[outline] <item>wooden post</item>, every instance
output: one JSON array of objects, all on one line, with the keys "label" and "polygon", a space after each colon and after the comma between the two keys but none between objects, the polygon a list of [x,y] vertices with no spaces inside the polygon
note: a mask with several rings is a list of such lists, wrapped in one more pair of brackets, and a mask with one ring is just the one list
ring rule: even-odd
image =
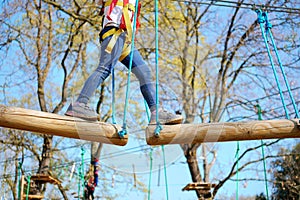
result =
[{"label": "wooden post", "polygon": [[32,110],[21,108],[13,107],[9,107],[0,105],[0,126],[10,128],[52,135],[85,140],[98,142],[102,143],[118,145],[122,146],[126,145],[128,140],[127,136],[122,140],[117,133],[121,130],[120,126],[102,122],[94,122],[72,117],[64,116],[56,114]]},{"label": "wooden post", "polygon": [[236,122],[214,123],[192,124],[164,125],[163,124],[162,129],[158,137],[154,135],[156,125],[149,125],[146,130],[146,137],[148,145],[176,144],[190,144],[194,143],[215,142],[233,141],[252,140],[264,139],[287,138],[300,138],[299,119],[288,120],[286,119],[279,120],[250,121],[246,122]]}]

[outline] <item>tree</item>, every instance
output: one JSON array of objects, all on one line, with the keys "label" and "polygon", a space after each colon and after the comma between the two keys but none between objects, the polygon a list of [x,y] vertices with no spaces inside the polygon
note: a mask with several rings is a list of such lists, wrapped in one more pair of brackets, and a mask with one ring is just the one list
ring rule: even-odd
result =
[{"label": "tree", "polygon": [[[4,93],[4,101],[11,106],[27,107],[32,109],[61,114],[68,100],[81,88],[82,83],[97,64],[97,56],[87,52],[92,48],[97,49],[98,41],[98,32],[101,27],[101,19],[99,7],[95,5],[95,1],[47,1],[38,0],[34,1],[2,1],[0,20],[1,31],[0,46],[2,62],[1,72],[5,79],[2,86]],[[70,172],[74,162],[74,157],[70,156],[63,150],[66,144],[79,148],[86,143],[44,135],[39,135],[31,133],[24,134],[20,131],[8,130],[3,129],[0,142],[6,158],[4,172],[11,174],[6,176],[4,184],[8,184],[11,190],[7,193],[17,199],[18,171],[18,161],[22,162],[23,173],[32,173],[47,174],[58,176],[57,170]],[[76,183],[64,184],[58,186],[61,198],[68,199],[70,195],[66,193],[70,187],[76,188]],[[103,94],[107,89],[104,84],[100,89],[100,98],[96,99],[99,111],[101,106],[105,106]],[[39,193],[45,193],[50,184],[39,184],[37,189]],[[102,110],[101,114],[105,122],[112,113],[108,108],[106,111]],[[103,194],[105,197],[108,189],[104,187]],[[12,160],[14,164],[14,170],[10,164]],[[14,171],[14,176],[9,172]],[[90,154],[94,156],[94,151]]]},{"label": "tree", "polygon": [[[165,103],[169,103],[174,108],[180,107],[186,118],[184,123],[205,122],[219,122],[223,120],[233,121],[246,119],[246,116],[251,116],[246,120],[255,119],[256,115],[254,107],[257,102],[247,100],[256,98],[256,94],[264,93],[268,98],[271,90],[274,94],[277,88],[273,78],[270,78],[271,70],[257,21],[256,14],[252,11],[240,8],[244,1],[239,1],[234,8],[227,9],[214,7],[212,3],[207,5],[188,1],[160,1],[160,39],[160,70],[161,94]],[[215,149],[211,149],[202,144],[185,144],[181,146],[186,158],[193,182],[210,182],[210,169],[214,165],[217,153]],[[273,32],[279,34],[277,39],[282,42],[280,52],[285,56],[289,52],[293,52],[286,60],[284,65],[290,70],[298,70],[294,64],[299,62],[296,49],[299,47],[299,43],[279,33],[281,26],[289,27],[291,35],[297,35],[294,25],[298,23],[295,14],[283,13],[276,13],[270,21],[275,22]],[[218,183],[213,192],[214,197],[223,184],[237,173],[236,167],[238,161],[251,151],[261,147],[260,145],[245,150],[233,165],[227,176],[218,179]],[[264,109],[272,111],[264,113],[270,118],[282,117],[283,110],[271,109],[272,105],[279,104],[278,99],[269,97],[264,105]],[[154,35],[150,27],[154,27],[154,18],[145,13],[144,18],[147,23],[145,30],[141,35]],[[145,52],[145,57],[154,58],[150,56],[154,51],[152,39],[146,43],[140,44]],[[197,159],[199,151],[205,154],[201,170]],[[267,1],[264,6],[277,5],[283,6],[279,1]],[[172,88],[176,96],[168,96],[168,90],[164,90],[165,85]],[[149,11],[153,11],[154,5],[149,1],[146,5]],[[242,170],[251,163],[250,161],[237,170]],[[201,191],[196,190],[197,197],[202,198]],[[290,77],[290,83],[296,81],[297,77]],[[290,2],[286,5],[292,6],[297,2]],[[243,110],[236,113],[237,107]],[[288,18],[290,23],[285,23]],[[179,104],[174,103],[174,98]],[[167,83],[173,82],[171,86]],[[213,158],[209,160],[209,155]],[[274,144],[272,141],[269,145]]]},{"label": "tree", "polygon": [[[80,31],[85,23],[80,23],[74,20],[65,20],[56,15],[54,9],[41,1],[10,1],[9,3],[3,2],[3,12],[1,18],[2,34],[10,33],[1,38],[2,49],[6,48],[6,53],[10,49],[16,48],[19,55],[19,63],[10,62],[14,65],[19,65],[19,70],[23,72],[28,79],[28,84],[32,90],[29,90],[27,85],[25,95],[33,95],[30,97],[35,97],[37,102],[32,104],[28,102],[35,108],[45,112],[51,112],[56,113],[60,112],[67,100],[68,94],[67,86],[74,75],[75,71],[80,65],[84,68],[85,63],[83,58],[85,49],[84,47],[87,40],[85,36],[87,32]],[[38,164],[38,168],[37,173],[43,174],[47,174],[51,173],[51,161],[53,157],[53,137],[44,134],[41,146],[34,148],[34,154],[37,158]],[[63,69],[63,81],[61,85],[56,85],[54,89],[51,86],[55,75],[51,72],[55,71],[55,62],[61,57],[61,69]],[[43,193],[46,189],[45,185],[37,185],[39,192]],[[69,43],[64,52],[61,49],[63,41]],[[62,186],[59,186],[62,195],[65,199],[67,198]],[[7,53],[6,57],[11,60],[11,56]],[[30,144],[29,150],[35,145]],[[25,143],[19,143],[18,145],[23,146]],[[8,83],[9,86],[16,83]],[[61,96],[56,92],[60,91]]]},{"label": "tree", "polygon": [[259,194],[261,195],[256,195],[255,200],[267,200],[267,199],[263,193]]},{"label": "tree", "polygon": [[282,148],[278,154],[279,155],[285,154],[289,154],[289,156],[284,156],[277,159],[271,163],[272,175],[273,186],[272,199],[276,200],[279,199],[299,199],[300,195],[300,166],[300,158],[299,154],[300,150],[300,143],[299,143],[291,150]]},{"label": "tree", "polygon": [[[233,8],[222,8],[194,2],[159,1],[160,5],[160,50],[160,70],[161,99],[164,104],[175,110],[182,110],[186,118],[186,123],[214,122],[257,119],[254,107],[257,102],[252,100],[260,97],[265,119],[282,117],[282,108],[279,103],[277,88],[274,79],[270,76],[272,73],[256,19],[256,14],[248,9],[241,9],[242,0]],[[1,89],[6,92],[4,98],[11,105],[33,108],[47,112],[62,113],[68,98],[78,91],[78,88],[91,70],[88,64],[97,65],[89,59],[90,52],[88,46],[96,42],[101,20],[93,1],[45,1],[4,1],[0,18],[0,48],[3,66],[13,66],[15,70],[9,70]],[[50,137],[4,130],[1,140],[1,149],[14,153],[13,158],[15,164],[13,172],[17,173],[17,157],[26,158],[28,151],[33,158],[23,164],[34,171],[34,163],[38,163],[38,172],[50,173],[55,162],[72,163],[72,157],[64,155],[64,151],[55,151],[56,147],[67,144],[62,139]],[[254,152],[262,146],[252,144],[243,150],[227,171],[218,176],[213,174],[211,170],[217,160],[217,149],[208,145],[196,144],[187,144],[181,145],[193,182],[207,182],[216,181],[217,185],[213,191],[213,196],[239,171],[243,170],[255,163],[260,162],[262,157],[252,158],[237,166],[249,153]],[[279,50],[284,59],[290,82],[295,86],[299,85],[298,51],[299,45],[298,35],[299,23],[295,14],[278,12],[269,17],[273,23],[273,29],[276,40],[280,42]],[[153,1],[143,1],[142,26],[138,35],[143,39],[137,45],[142,50],[150,65],[153,66],[154,36]],[[107,98],[110,94],[108,87],[104,85],[99,89],[100,97],[98,107],[105,122],[111,115]],[[269,1],[265,5],[296,7],[296,1],[289,2]],[[5,184],[12,188],[16,198],[16,176],[9,177],[5,176]],[[271,147],[280,141],[267,141],[266,146]],[[59,190],[64,198],[67,186]],[[201,191],[196,190],[197,198],[203,198]],[[140,108],[134,109],[137,117],[140,113]],[[18,88],[17,96],[11,93]],[[198,162],[200,152],[203,162]],[[19,59],[12,58],[12,51]],[[140,117],[132,123],[140,123]],[[46,187],[41,185],[40,190],[45,191]],[[73,141],[75,146],[83,143]],[[125,85],[120,79],[120,88]],[[77,81],[76,76],[85,77]],[[58,82],[56,77],[61,77]],[[112,172],[104,175],[109,176]]]}]

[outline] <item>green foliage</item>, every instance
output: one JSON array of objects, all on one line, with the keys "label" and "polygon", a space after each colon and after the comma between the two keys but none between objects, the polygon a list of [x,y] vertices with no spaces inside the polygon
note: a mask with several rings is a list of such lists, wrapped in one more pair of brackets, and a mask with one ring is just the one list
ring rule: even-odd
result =
[{"label": "green foliage", "polygon": [[[269,93],[276,87],[270,74],[269,65],[257,26],[254,31],[248,27],[256,20],[254,11],[239,9],[237,18],[233,17],[234,9],[212,7],[205,11],[206,6],[197,4],[163,0],[159,2],[159,54],[161,94],[161,101],[173,108],[183,109],[188,122],[192,122],[200,116],[201,121],[220,121],[226,107],[242,103],[245,107],[239,110],[225,110],[230,115],[246,116],[241,110],[253,114],[253,105],[247,101]],[[57,108],[56,112],[62,111],[69,100],[77,95],[88,75],[97,66],[98,58],[98,35],[101,28],[101,18],[98,14],[98,9],[94,1],[67,1],[63,0],[23,1],[12,0],[4,4],[3,11],[0,15],[0,40],[1,54],[6,48],[12,50],[4,52],[1,58],[5,58],[0,68],[11,69],[8,74],[5,88],[9,105],[31,108],[40,109],[39,100],[43,100],[46,110],[50,112]],[[0,148],[5,153],[5,159],[12,158],[13,162],[19,157],[30,155],[34,159],[27,159],[24,166],[35,171],[41,162],[41,151],[43,144],[43,136],[19,131],[5,131],[1,132],[3,137]],[[280,14],[275,19],[276,23],[273,29],[277,39],[281,40],[281,53],[287,52],[292,58],[285,62],[286,66],[293,70],[289,75],[290,80],[294,85],[298,85],[299,57],[297,53],[299,45],[297,40],[298,26],[290,27],[294,20],[291,16]],[[299,191],[299,156],[285,157],[273,163],[276,174],[274,175],[276,195],[283,195],[276,199],[285,199]],[[138,32],[138,46],[151,67],[154,67],[154,0],[142,1],[143,7],[141,15],[142,26]],[[145,115],[142,111],[143,105],[141,96],[135,95],[135,91],[130,100],[130,114],[134,115],[129,125],[136,128],[138,124],[146,124]],[[126,84],[126,74],[123,69],[117,72],[117,109],[122,116],[124,92],[123,88]],[[50,167],[76,160],[78,155],[70,155],[70,151],[54,151]],[[114,189],[110,185],[111,174],[106,170],[102,172],[107,180],[100,186],[102,195],[109,199],[114,199]],[[104,87],[104,97],[101,106],[101,113],[107,120],[111,116],[110,103],[111,92],[109,87]],[[54,138],[53,147],[58,149],[73,144],[73,140],[61,140]],[[14,165],[5,162],[6,168],[3,173],[15,172]],[[76,190],[76,183],[75,179],[63,186],[72,190]],[[278,104],[267,98],[267,106],[274,110],[273,106]],[[142,191],[147,187],[139,181],[136,190]],[[16,184],[12,178],[2,182],[3,185]],[[120,186],[129,181],[122,173]],[[286,40],[280,36],[290,34],[290,39]],[[59,176],[60,171],[52,171],[53,175]],[[284,2],[285,6],[290,7],[289,3]],[[280,114],[270,112],[276,117]],[[264,199],[262,194],[256,198]],[[64,176],[66,183],[69,176]],[[61,96],[65,90],[67,95]],[[134,89],[139,93],[138,86]],[[204,173],[210,173],[203,168]],[[280,28],[281,23],[285,28]],[[14,186],[10,187],[15,190]]]},{"label": "green foliage", "polygon": [[256,195],[255,200],[267,200],[267,199],[263,193],[259,194],[261,195]]},{"label": "green foliage", "polygon": [[271,163],[271,167],[274,171],[273,172],[273,176],[272,178],[274,183],[273,185],[273,189],[274,191],[272,195],[272,199],[276,200],[283,199],[291,200],[295,200],[300,198],[300,143],[298,143],[292,150],[284,149],[280,149],[282,150],[278,153],[280,154],[284,154],[284,156],[278,159],[277,159]]}]

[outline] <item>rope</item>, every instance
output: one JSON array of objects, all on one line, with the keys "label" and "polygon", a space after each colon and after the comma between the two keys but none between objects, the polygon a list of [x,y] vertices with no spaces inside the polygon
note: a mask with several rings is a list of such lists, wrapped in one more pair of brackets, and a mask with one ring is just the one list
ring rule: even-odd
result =
[{"label": "rope", "polygon": [[[81,172],[80,171],[81,175],[80,173],[80,178],[83,190],[83,197],[84,195],[84,157],[85,151],[83,147],[81,147],[81,164],[80,168]],[[78,196],[80,196],[79,194]]]},{"label": "rope", "polygon": [[78,172],[79,172],[78,181],[78,200],[80,199],[81,184],[81,165],[79,165]]},{"label": "rope", "polygon": [[[264,173],[265,182],[266,192],[267,200],[269,200],[268,187],[267,180],[266,165],[265,156],[264,149],[264,145],[263,140],[261,140],[261,144],[262,154],[263,159]],[[257,104],[256,107],[257,107],[258,119],[258,120],[262,120],[262,112],[261,108],[259,104]]]},{"label": "rope", "polygon": [[151,113],[146,101],[145,99],[144,102],[144,103],[146,111],[148,122],[150,122],[150,119]]},{"label": "rope", "polygon": [[[150,157],[150,170],[148,186],[148,200],[150,200],[151,194],[151,188],[152,176],[153,160],[153,149],[151,146]],[[163,156],[164,166],[164,173],[166,189],[166,198],[167,200],[169,199],[168,190],[167,172],[166,161],[165,156],[164,145],[160,146],[162,147]]]},{"label": "rope", "polygon": [[171,1],[189,3],[203,5],[215,6],[224,7],[235,8],[250,9],[252,10],[256,8],[263,8],[268,10],[269,11],[273,12],[277,12],[293,14],[299,14],[300,10],[299,8],[286,7],[280,6],[273,6],[260,4],[248,3],[233,1],[227,1],[217,0],[219,1],[211,0],[207,0],[207,2],[202,1],[186,0],[173,0]]},{"label": "rope", "polygon": [[84,155],[85,151],[83,147],[81,147],[81,164],[80,164],[78,169],[79,173],[78,180],[78,199],[80,199],[81,184],[82,184],[83,192],[83,198],[84,196]]},{"label": "rope", "polygon": [[159,64],[158,66],[159,50],[158,33],[158,11],[159,13],[158,6],[158,0],[156,0],[155,3],[155,56],[156,74],[156,125],[155,134],[157,137],[162,129],[162,127],[159,122]]},{"label": "rope", "polygon": [[27,185],[26,196],[26,200],[30,199],[29,198],[30,184],[31,175],[29,174],[27,177]]},{"label": "rope", "polygon": [[150,200],[151,188],[152,174],[152,170],[153,160],[152,153],[153,155],[153,150],[151,147],[150,156],[150,172],[149,176],[148,191],[148,200]]},{"label": "rope", "polygon": [[[127,83],[126,90],[125,104],[124,108],[124,112],[123,121],[122,130],[118,133],[120,138],[124,138],[124,137],[127,133],[127,127],[126,122],[127,110],[129,98],[129,93],[131,74],[132,68],[133,56],[135,45],[134,47],[135,34],[132,34],[131,43],[130,61],[128,71]],[[133,27],[133,31],[131,32],[135,33],[136,32],[136,28],[137,14],[139,12],[134,12]],[[135,10],[138,11],[138,8],[139,0],[136,0]]]},{"label": "rope", "polygon": [[296,114],[296,117],[299,118],[299,114],[295,101],[291,92],[291,90],[285,73],[284,68],[281,61],[276,44],[275,43],[273,36],[271,31],[272,25],[269,21],[268,17],[267,12],[263,12],[262,14],[266,23],[265,27],[266,29],[266,34],[269,34],[269,36],[271,40],[275,53],[277,60],[278,60],[279,66],[281,70],[285,83],[286,86],[291,100]]},{"label": "rope", "polygon": [[164,145],[160,146],[162,147],[163,156],[164,162],[164,173],[166,188],[166,196],[167,200],[169,199],[168,191],[168,187],[167,174],[166,160],[165,157]]},{"label": "rope", "polygon": [[116,124],[116,117],[115,102],[115,71],[113,67],[112,72],[112,123],[115,124]]},{"label": "rope", "polygon": [[22,164],[20,161],[18,164],[18,177],[19,175],[18,180],[19,178],[18,185],[18,200],[22,199],[21,198],[21,182],[22,176],[21,178],[22,174],[21,169]]},{"label": "rope", "polygon": [[259,8],[256,12],[258,16],[258,22],[260,26],[262,33],[262,37],[263,35],[264,42],[266,46],[268,54],[268,56],[270,60],[272,68],[275,78],[277,86],[278,87],[281,99],[285,112],[286,118],[289,119],[289,115],[288,110],[286,106],[282,91],[279,81],[278,75],[275,68],[272,56],[271,55],[270,49],[268,43],[266,34],[263,27],[263,23],[265,23],[265,21],[263,17],[262,12]]}]

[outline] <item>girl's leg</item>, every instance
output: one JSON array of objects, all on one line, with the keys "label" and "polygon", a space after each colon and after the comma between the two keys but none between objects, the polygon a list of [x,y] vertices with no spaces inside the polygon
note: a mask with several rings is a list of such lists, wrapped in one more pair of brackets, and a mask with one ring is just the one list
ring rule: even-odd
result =
[{"label": "girl's leg", "polygon": [[65,115],[77,117],[86,119],[91,120],[97,120],[97,115],[94,110],[89,108],[87,105],[91,97],[102,82],[110,75],[112,67],[116,64],[122,52],[126,36],[123,32],[118,38],[115,44],[111,53],[107,53],[105,50],[109,42],[111,37],[106,38],[101,44],[101,52],[99,65],[97,68],[90,76],[86,81],[80,93],[80,94],[75,103],[70,105]]},{"label": "girl's leg", "polygon": [[[150,122],[151,124],[156,122],[156,109],[155,90],[153,84],[151,84],[152,80],[151,71],[148,65],[147,65],[138,51],[139,50],[134,50],[133,54],[132,67],[132,71],[138,79],[140,84],[140,89],[144,98],[146,101],[151,112],[151,117]],[[174,114],[162,109],[160,109],[158,113],[159,113],[159,122],[162,124],[176,124],[181,123],[183,119],[182,116]],[[121,62],[126,66],[129,67],[130,63],[130,53],[128,56],[124,58]]]},{"label": "girl's leg", "polygon": [[[151,111],[155,110],[156,101],[155,100],[155,90],[153,86],[152,81],[151,71],[149,67],[143,59],[138,50],[134,50],[133,56],[132,67],[132,71],[138,79],[140,84],[140,89],[143,96],[146,101],[148,106]],[[130,54],[124,58],[121,62],[128,68],[129,68],[130,62]]]},{"label": "girl's leg", "polygon": [[96,70],[92,73],[85,83],[83,88],[77,100],[77,102],[87,104],[89,100],[101,83],[110,75],[112,68],[117,62],[122,52],[125,40],[125,33],[124,33],[119,36],[119,37],[111,53],[107,53],[105,50],[109,42],[111,37],[106,38],[101,44],[101,53],[99,65]]}]

